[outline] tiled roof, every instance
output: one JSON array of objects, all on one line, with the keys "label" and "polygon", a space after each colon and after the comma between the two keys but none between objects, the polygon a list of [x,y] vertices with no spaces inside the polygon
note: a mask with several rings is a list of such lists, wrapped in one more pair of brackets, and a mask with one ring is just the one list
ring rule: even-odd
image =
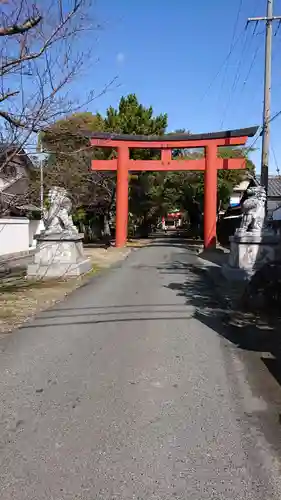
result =
[{"label": "tiled roof", "polygon": [[[281,176],[269,176],[268,183],[268,196],[271,197],[280,197],[281,199]],[[260,176],[257,176],[257,180],[260,181]]]},{"label": "tiled roof", "polygon": [[280,176],[277,176],[273,177],[269,177],[268,190],[268,196],[275,197],[281,197],[281,178]]},{"label": "tiled roof", "polygon": [[5,193],[21,196],[25,195],[28,188],[28,181],[27,177],[23,176],[20,176],[7,186],[3,191]]},{"label": "tiled roof", "polygon": [[[18,150],[16,157],[21,158],[27,167],[33,167],[33,165],[32,161],[30,157],[23,148],[17,149],[20,147],[16,144],[11,144],[0,142],[0,155],[10,153],[15,150]],[[14,161],[16,160],[11,160]]]}]

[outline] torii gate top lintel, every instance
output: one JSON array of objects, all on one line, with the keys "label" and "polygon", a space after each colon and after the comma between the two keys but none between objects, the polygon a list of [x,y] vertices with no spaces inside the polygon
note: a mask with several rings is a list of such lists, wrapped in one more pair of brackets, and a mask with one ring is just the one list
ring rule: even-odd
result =
[{"label": "torii gate top lintel", "polygon": [[159,149],[163,148],[167,149],[174,148],[202,147],[208,144],[210,141],[218,146],[237,145],[244,145],[249,137],[253,137],[257,133],[258,127],[250,127],[248,128],[240,129],[198,134],[190,134],[186,133],[180,134],[166,134],[162,136],[148,136],[128,134],[105,133],[101,132],[92,133],[90,137],[91,143],[92,146],[101,147],[119,147],[126,144],[130,148],[155,148]]},{"label": "torii gate top lintel", "polygon": [[[218,147],[244,145],[249,137],[253,137],[258,132],[258,126],[241,129],[202,134],[168,134],[161,136],[145,136],[97,132],[90,135],[90,142],[93,147],[112,148],[117,149],[117,158],[108,160],[92,160],[92,170],[107,171],[117,171],[116,216],[116,246],[121,247],[125,245],[127,240],[128,210],[128,171],[174,171],[195,170],[204,171],[205,178],[204,201],[204,244],[205,248],[215,245],[216,239],[217,184],[217,170],[224,169],[245,169],[246,162],[245,158],[219,158],[218,153]],[[130,159],[129,150],[134,148],[143,149],[156,149],[161,150],[161,160],[136,160]],[[206,155],[195,159],[172,159],[172,149],[204,148]]]}]

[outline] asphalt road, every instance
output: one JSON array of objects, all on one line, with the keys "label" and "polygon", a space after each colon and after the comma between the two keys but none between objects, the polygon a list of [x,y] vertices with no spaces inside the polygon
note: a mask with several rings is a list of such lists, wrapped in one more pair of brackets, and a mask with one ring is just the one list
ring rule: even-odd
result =
[{"label": "asphalt road", "polygon": [[[123,264],[111,270],[80,289],[62,304],[44,313],[34,321],[15,333],[2,346],[0,357],[0,381],[1,403],[0,432],[0,498],[4,500],[118,500],[214,499],[218,500],[281,499],[280,464],[278,450],[258,425],[268,408],[267,399],[260,394],[254,394],[247,377],[247,368],[237,351],[222,336],[214,311],[218,312],[212,292],[193,266],[197,258],[176,242],[158,241],[156,245],[133,252]],[[276,441],[280,437],[276,426]]]}]

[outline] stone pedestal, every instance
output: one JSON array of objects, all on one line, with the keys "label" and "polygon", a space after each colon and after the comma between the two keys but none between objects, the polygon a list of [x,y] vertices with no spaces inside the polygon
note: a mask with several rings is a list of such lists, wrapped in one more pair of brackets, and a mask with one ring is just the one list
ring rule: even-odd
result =
[{"label": "stone pedestal", "polygon": [[280,237],[270,231],[254,232],[246,232],[240,233],[237,231],[230,239],[231,248],[230,249],[229,261],[227,265],[223,266],[222,271],[223,275],[228,279],[233,280],[249,280],[254,273],[265,264],[274,260],[280,257],[280,246],[281,244]]},{"label": "stone pedestal", "polygon": [[71,235],[67,232],[65,233],[61,233],[44,235],[44,233],[36,236],[37,242],[37,247],[32,264],[28,265],[27,274],[27,278],[34,279],[43,279],[77,277],[91,270],[92,267],[90,259],[85,258],[82,245],[83,234]]}]

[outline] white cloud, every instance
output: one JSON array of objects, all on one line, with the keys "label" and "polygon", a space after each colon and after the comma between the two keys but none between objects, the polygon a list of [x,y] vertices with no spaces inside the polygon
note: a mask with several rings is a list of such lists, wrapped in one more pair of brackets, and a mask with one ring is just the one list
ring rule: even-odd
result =
[{"label": "white cloud", "polygon": [[122,64],[124,62],[125,58],[125,54],[121,52],[119,52],[116,57],[116,61],[117,63]]}]

